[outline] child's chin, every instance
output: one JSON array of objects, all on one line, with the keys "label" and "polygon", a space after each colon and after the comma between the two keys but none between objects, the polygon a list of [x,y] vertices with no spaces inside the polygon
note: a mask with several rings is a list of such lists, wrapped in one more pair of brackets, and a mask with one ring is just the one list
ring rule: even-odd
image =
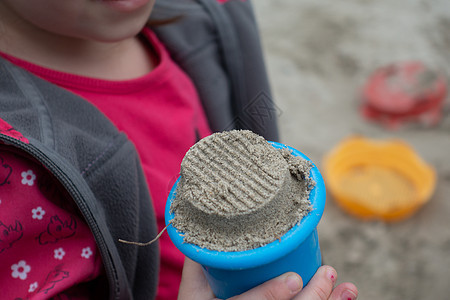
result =
[{"label": "child's chin", "polygon": [[117,30],[112,30],[112,28],[108,28],[105,30],[100,30],[86,34],[83,38],[87,40],[91,40],[99,42],[110,43],[118,42],[132,38],[139,34],[147,22],[142,22],[142,25],[135,24],[132,26],[125,27],[127,26],[117,26]]}]

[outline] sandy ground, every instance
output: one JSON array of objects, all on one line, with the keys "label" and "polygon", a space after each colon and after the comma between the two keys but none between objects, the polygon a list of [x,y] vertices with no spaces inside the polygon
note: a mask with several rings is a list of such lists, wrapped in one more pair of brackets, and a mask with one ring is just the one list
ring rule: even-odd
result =
[{"label": "sandy ground", "polygon": [[333,265],[339,271],[339,281],[353,281],[360,289],[360,299],[368,300],[375,299],[450,299],[450,158],[450,111],[447,99],[442,120],[437,127],[407,126],[393,132],[362,118],[358,112],[360,90],[370,73],[378,67],[393,62],[409,60],[421,60],[431,67],[439,68],[448,76],[450,72],[450,2],[446,0],[350,0],[346,1],[324,0],[255,0],[254,4],[261,31],[273,92],[280,114],[280,126],[283,142],[300,150],[312,159],[320,169],[324,155],[342,139],[352,134],[361,134],[373,138],[401,138],[411,145],[437,171],[438,181],[435,192],[430,202],[411,218],[394,224],[388,224],[377,221],[363,222],[344,213],[329,195],[324,216],[319,226],[319,236],[325,263]]}]

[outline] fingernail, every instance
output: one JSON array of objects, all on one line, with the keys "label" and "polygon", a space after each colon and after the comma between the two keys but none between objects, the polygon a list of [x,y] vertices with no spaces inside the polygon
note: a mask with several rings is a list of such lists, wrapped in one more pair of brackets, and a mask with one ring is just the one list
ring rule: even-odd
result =
[{"label": "fingernail", "polygon": [[302,282],[299,276],[298,275],[290,274],[292,275],[288,275],[285,281],[287,286],[292,293],[298,292],[298,291],[302,289]]},{"label": "fingernail", "polygon": [[327,272],[328,277],[333,283],[333,284],[335,283],[337,278],[337,274],[335,270],[330,268],[329,268]]},{"label": "fingernail", "polygon": [[344,300],[355,300],[357,297],[357,295],[351,291],[349,290],[344,290],[342,294],[341,295],[341,299]]}]

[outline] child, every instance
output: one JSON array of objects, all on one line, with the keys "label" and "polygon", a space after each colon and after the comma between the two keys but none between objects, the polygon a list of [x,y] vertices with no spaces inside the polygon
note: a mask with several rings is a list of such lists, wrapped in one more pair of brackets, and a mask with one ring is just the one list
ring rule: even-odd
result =
[{"label": "child", "polygon": [[[156,243],[144,248],[120,243],[119,239],[138,241],[151,240],[164,225],[164,207],[168,192],[178,173],[181,160],[191,145],[212,132],[236,128],[250,129],[270,140],[277,140],[276,113],[270,95],[250,4],[245,1],[161,1],[156,4],[151,0],[0,0],[0,7],[0,185],[0,260],[2,295],[8,299],[65,297],[69,299],[176,299],[184,260],[165,235]],[[286,274],[240,296],[261,299],[267,294],[280,299],[310,299],[319,288],[326,292],[320,298],[355,299],[357,292],[352,283],[341,284],[333,290],[336,274],[332,267],[322,267],[308,286],[301,291],[299,275]],[[179,295],[180,299],[213,299],[211,293],[197,264],[187,260]],[[151,29],[145,26],[153,10],[151,24],[168,23]]]}]

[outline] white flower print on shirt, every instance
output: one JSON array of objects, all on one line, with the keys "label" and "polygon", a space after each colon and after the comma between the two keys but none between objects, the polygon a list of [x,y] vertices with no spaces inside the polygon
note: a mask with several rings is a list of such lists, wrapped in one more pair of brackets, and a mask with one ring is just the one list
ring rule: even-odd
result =
[{"label": "white flower print on shirt", "polygon": [[27,278],[27,274],[30,272],[31,268],[24,260],[20,260],[17,264],[13,264],[11,267],[12,272],[13,271],[11,275],[14,278],[21,278],[19,279],[24,280]]},{"label": "white flower print on shirt", "polygon": [[30,293],[34,292],[38,287],[38,282],[33,282],[35,283],[30,284],[28,291]]},{"label": "white flower print on shirt", "polygon": [[21,183],[24,185],[34,186],[33,185],[36,178],[36,176],[32,170],[27,170],[29,171],[24,171],[21,173],[22,179]]},{"label": "white flower print on shirt", "polygon": [[32,210],[32,218],[35,219],[42,220],[44,215],[45,215],[46,211],[41,208],[43,207],[38,206],[37,208],[33,209]]},{"label": "white flower print on shirt", "polygon": [[87,248],[83,248],[82,251],[81,256],[84,258],[89,259],[89,258],[93,253],[90,247],[85,247]]},{"label": "white flower print on shirt", "polygon": [[60,260],[62,260],[66,253],[65,252],[63,248],[59,248],[54,250],[54,258]]}]

